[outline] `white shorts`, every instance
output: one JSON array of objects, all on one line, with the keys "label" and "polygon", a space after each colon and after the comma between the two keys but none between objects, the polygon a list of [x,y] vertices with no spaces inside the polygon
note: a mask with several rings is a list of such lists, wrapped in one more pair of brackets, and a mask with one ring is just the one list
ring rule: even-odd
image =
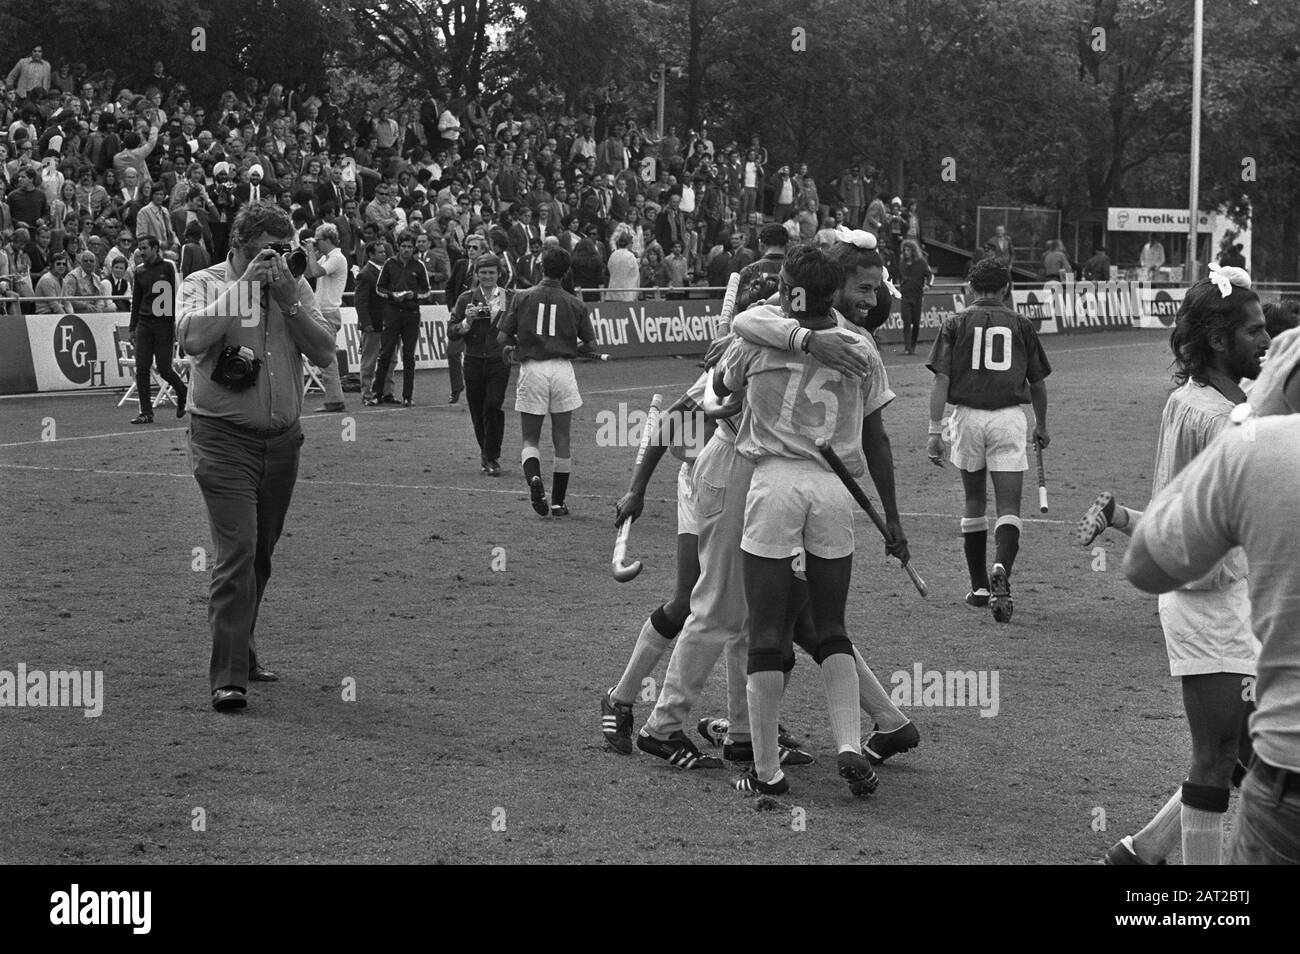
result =
[{"label": "white shorts", "polygon": [[695,514],[695,499],[692,475],[693,465],[689,463],[683,463],[679,471],[677,483],[677,518],[678,534],[698,535],[698,525]]},{"label": "white shorts", "polygon": [[746,501],[742,550],[765,558],[784,558],[796,556],[801,551],[825,559],[835,559],[850,556],[854,550],[854,501],[837,476],[813,461],[768,457],[756,462]]},{"label": "white shorts", "polygon": [[583,404],[571,362],[563,357],[543,360],[531,360],[522,362],[518,379],[515,411],[537,415],[571,412]]},{"label": "white shorts", "polygon": [[1232,673],[1254,676],[1260,646],[1251,629],[1251,611],[1247,580],[1237,580],[1223,589],[1205,590],[1176,590],[1159,596],[1158,605],[1172,676],[1185,676],[1218,673]]},{"label": "white shorts", "polygon": [[988,410],[959,406],[954,408],[945,438],[951,445],[950,462],[963,471],[978,471],[986,468],[992,471],[1024,471],[1028,469],[1027,444],[1027,419],[1020,406]]}]

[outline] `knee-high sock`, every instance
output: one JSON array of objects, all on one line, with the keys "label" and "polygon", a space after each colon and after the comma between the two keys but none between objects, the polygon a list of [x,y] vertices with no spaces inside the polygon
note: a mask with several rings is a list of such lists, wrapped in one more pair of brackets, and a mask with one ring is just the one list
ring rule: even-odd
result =
[{"label": "knee-high sock", "polygon": [[760,781],[772,782],[781,776],[778,736],[779,714],[785,674],[780,669],[749,672],[747,683],[747,691],[756,774]]},{"label": "knee-high sock", "polygon": [[883,732],[892,731],[905,725],[909,720],[893,702],[859,651],[855,648],[853,652],[858,677],[860,706]]},{"label": "knee-high sock", "polygon": [[564,502],[571,471],[571,458],[554,458],[553,468],[552,503],[557,504],[563,504]]},{"label": "knee-high sock", "polygon": [[1022,520],[1016,515],[1004,515],[998,517],[995,524],[996,562],[1002,564],[1010,576],[1019,547],[1019,541],[1022,528]]},{"label": "knee-high sock", "polygon": [[622,677],[612,693],[612,701],[628,704],[633,703],[644,679],[651,673],[682,627],[672,627],[660,606],[644,622]]},{"label": "knee-high sock", "polygon": [[534,477],[540,477],[541,473],[540,466],[540,453],[536,447],[526,446],[522,450],[521,455],[521,459],[523,471],[526,481],[530,481]]},{"label": "knee-high sock", "polygon": [[1131,538],[1138,519],[1142,513],[1120,505],[1116,505],[1111,525],[1115,529]]},{"label": "knee-high sock", "polygon": [[1180,787],[1150,821],[1132,837],[1132,845],[1135,852],[1143,862],[1154,865],[1166,860],[1176,846],[1181,843],[1181,831],[1182,792]]},{"label": "knee-high sock", "polygon": [[1222,834],[1224,817],[1229,801],[1229,789],[1185,782],[1182,788],[1181,824],[1182,828],[1183,860],[1185,865],[1217,865],[1222,863]]},{"label": "knee-high sock", "polygon": [[962,517],[961,528],[963,536],[964,550],[971,582],[972,591],[989,588],[988,569],[986,562],[987,534],[987,519],[983,517]]},{"label": "knee-high sock", "polygon": [[851,751],[860,754],[861,732],[861,713],[858,677],[855,660],[852,655],[836,652],[826,657],[820,665],[826,692],[832,733],[838,752]]}]

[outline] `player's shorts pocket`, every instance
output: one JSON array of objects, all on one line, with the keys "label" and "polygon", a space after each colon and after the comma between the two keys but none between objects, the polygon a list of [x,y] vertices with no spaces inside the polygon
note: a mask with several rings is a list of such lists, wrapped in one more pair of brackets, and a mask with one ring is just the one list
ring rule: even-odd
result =
[{"label": "player's shorts pocket", "polygon": [[694,482],[694,494],[696,515],[698,519],[705,519],[713,517],[721,512],[725,504],[726,487],[712,483],[697,476]]}]

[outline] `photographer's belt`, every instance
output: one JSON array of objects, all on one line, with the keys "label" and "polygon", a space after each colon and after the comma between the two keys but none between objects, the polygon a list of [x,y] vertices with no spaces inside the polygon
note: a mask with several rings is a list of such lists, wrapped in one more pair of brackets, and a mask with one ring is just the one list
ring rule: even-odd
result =
[{"label": "photographer's belt", "polygon": [[299,422],[294,422],[278,428],[254,428],[235,423],[225,418],[220,418],[192,413],[191,417],[211,422],[219,426],[229,428],[251,436],[263,439],[269,439],[283,436],[293,429]]}]

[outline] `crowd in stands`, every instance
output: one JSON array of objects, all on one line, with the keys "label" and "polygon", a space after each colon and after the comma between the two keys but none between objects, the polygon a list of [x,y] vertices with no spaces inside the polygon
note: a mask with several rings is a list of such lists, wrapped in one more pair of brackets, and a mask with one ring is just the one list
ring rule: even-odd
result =
[{"label": "crowd in stands", "polygon": [[353,276],[366,264],[366,245],[410,233],[436,287],[452,302],[474,270],[462,266],[468,236],[479,235],[504,266],[503,286],[522,289],[538,281],[543,244],[556,242],[572,254],[572,280],[589,298],[634,299],[692,286],[719,286],[760,254],[758,234],[766,222],[780,222],[795,240],[812,240],[820,230],[842,226],[874,232],[889,263],[907,238],[920,237],[915,202],[886,198],[885,184],[870,166],[857,166],[821,183],[807,166],[772,161],[758,137],[722,143],[669,126],[660,139],[638,122],[646,105],[626,103],[612,86],[584,109],[567,114],[545,93],[525,104],[505,93],[489,101],[431,89],[417,105],[381,104],[350,115],[334,103],[331,92],[248,79],[213,103],[195,102],[184,83],[155,62],[137,77],[89,71],[81,64],[50,65],[39,46],[13,66],[0,93],[0,312],[116,310],[138,263],[137,240],[152,235],[185,276],[225,257],[231,222],[244,202],[270,198],[289,211],[303,238],[322,223],[333,223]]}]

